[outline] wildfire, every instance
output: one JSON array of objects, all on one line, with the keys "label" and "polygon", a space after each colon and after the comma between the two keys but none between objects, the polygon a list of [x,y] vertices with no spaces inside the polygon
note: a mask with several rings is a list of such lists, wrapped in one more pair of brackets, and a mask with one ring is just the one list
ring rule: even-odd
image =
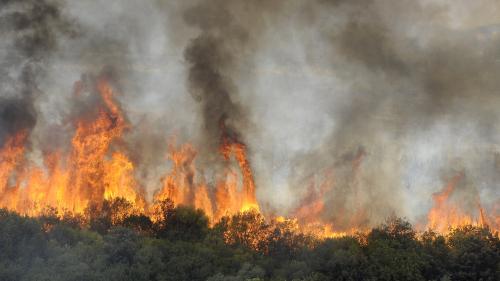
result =
[{"label": "wildfire", "polygon": [[299,229],[303,232],[317,237],[332,238],[350,235],[367,230],[363,222],[366,218],[366,212],[361,197],[361,191],[359,187],[359,177],[365,155],[364,149],[358,148],[355,154],[346,156],[347,161],[348,175],[346,183],[352,194],[352,198],[344,198],[342,205],[336,206],[335,215],[328,209],[326,200],[329,196],[337,194],[341,195],[342,191],[337,188],[338,184],[336,180],[333,168],[326,169],[317,175],[313,175],[310,179],[306,194],[291,215],[298,220]]},{"label": "wildfire", "polygon": [[[163,188],[154,196],[157,201],[168,199],[172,200],[175,205],[183,204],[190,205],[203,210],[213,222],[217,221],[224,216],[247,211],[254,210],[258,211],[259,209],[255,194],[255,185],[250,165],[247,156],[246,148],[244,144],[232,141],[223,136],[219,151],[226,164],[225,170],[222,177],[218,179],[214,192],[210,192],[208,187],[203,178],[203,174],[197,177],[195,163],[196,151],[190,144],[186,144],[177,149],[172,143],[169,147],[169,158],[173,165],[170,173],[165,176],[163,180]],[[237,162],[238,169],[237,171],[231,163],[233,159]]]},{"label": "wildfire", "polygon": [[[71,141],[71,149],[65,154],[61,151],[47,152],[44,157],[44,165],[40,167],[23,159],[29,136],[27,132],[19,132],[8,139],[0,152],[0,206],[25,214],[32,215],[40,214],[46,206],[50,206],[61,212],[83,213],[90,205],[100,206],[103,201],[115,198],[122,198],[131,203],[141,212],[149,212],[141,187],[134,177],[134,164],[118,145],[129,125],[114,97],[116,93],[112,84],[104,77],[98,77],[95,88],[86,88],[82,82],[75,83],[75,95],[79,96],[84,91],[96,92],[101,100],[94,118],[80,117],[74,123],[75,131]],[[197,175],[195,164],[197,152],[192,145],[186,144],[178,148],[173,144],[168,146],[169,159],[172,163],[172,168],[163,178],[162,187],[155,195],[156,200],[171,199],[175,205],[191,205],[204,211],[213,223],[224,216],[242,211],[259,210],[255,194],[255,184],[244,144],[222,137],[220,149],[220,156],[226,164],[225,171],[213,187],[206,183],[202,174]]]},{"label": "wildfire", "polygon": [[[75,95],[79,96],[83,91],[98,94],[99,102],[93,115],[79,116],[74,122],[74,132],[68,148],[44,152],[42,165],[30,162],[26,156],[30,136],[28,131],[22,130],[8,137],[0,151],[0,206],[27,215],[39,215],[47,207],[55,208],[59,213],[83,214],[88,207],[101,207],[105,200],[121,198],[132,204],[136,212],[151,213],[155,207],[147,203],[142,188],[135,176],[135,165],[121,145],[125,132],[131,127],[115,98],[117,93],[113,83],[103,76],[97,79],[94,86],[85,86],[81,81],[75,84]],[[178,146],[172,141],[167,147],[171,167],[162,178],[160,189],[153,195],[156,203],[169,198],[174,205],[189,205],[203,210],[213,224],[221,220],[224,216],[247,213],[255,216],[261,212],[256,196],[256,187],[246,145],[228,132],[222,122],[218,154],[220,167],[213,181],[207,181],[204,174],[196,167],[197,151],[190,143]],[[342,205],[336,207],[337,213],[331,214],[327,206],[332,196],[343,196],[334,173],[334,168],[326,169],[309,179],[307,191],[289,218],[278,216],[270,219],[273,224],[287,224],[287,229],[319,237],[339,237],[365,231],[366,212],[358,177],[362,170],[365,151],[361,149],[349,157],[347,187],[353,196],[348,198],[340,197]],[[497,213],[500,208],[498,203],[491,209],[494,215],[489,216],[477,197],[477,214],[473,214],[453,198],[457,188],[464,180],[465,175],[462,171],[450,179],[442,191],[433,194],[434,207],[429,211],[427,226],[443,233],[451,227],[473,224],[497,228],[500,223]],[[253,246],[258,247],[258,238]]]},{"label": "wildfire", "polygon": [[453,197],[458,187],[465,180],[465,174],[463,171],[458,173],[449,180],[444,188],[439,192],[433,194],[434,205],[428,213],[428,223],[427,227],[443,233],[448,231],[451,229],[467,225],[488,226],[492,228],[496,228],[496,223],[493,221],[489,222],[488,216],[482,206],[478,196],[475,199],[476,203],[475,204],[476,209],[475,212],[466,211],[467,209],[460,201]]},{"label": "wildfire", "polygon": [[[47,206],[55,208],[61,212],[69,211],[75,213],[82,213],[91,203],[99,205],[105,199],[110,199],[120,197],[134,203],[139,209],[143,209],[145,205],[143,197],[139,187],[133,176],[133,164],[123,152],[118,151],[110,152],[112,143],[120,139],[127,124],[119,106],[115,102],[113,97],[114,93],[113,86],[102,76],[98,81],[95,89],[103,101],[98,110],[97,118],[90,120],[82,118],[75,121],[75,133],[71,141],[71,152],[64,156],[60,151],[45,153],[43,167],[38,167],[32,163],[25,163],[24,152],[28,136],[25,132],[20,132],[6,141],[1,152],[0,181],[0,190],[1,206],[29,215],[37,215]],[[75,94],[79,95],[83,88],[81,83],[77,83],[75,87]]]}]

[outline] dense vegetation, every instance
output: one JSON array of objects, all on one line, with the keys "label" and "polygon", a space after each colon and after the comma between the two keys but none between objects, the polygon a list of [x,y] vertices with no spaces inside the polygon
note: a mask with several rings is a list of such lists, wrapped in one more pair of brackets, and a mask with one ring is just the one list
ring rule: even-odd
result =
[{"label": "dense vegetation", "polygon": [[497,234],[493,234],[489,229],[469,226],[454,230],[445,236],[429,231],[418,235],[409,223],[400,219],[393,218],[368,233],[350,237],[320,240],[296,233],[288,223],[266,222],[260,214],[253,212],[240,214],[224,219],[213,227],[209,227],[207,218],[202,211],[183,206],[175,207],[168,201],[158,202],[153,222],[148,216],[134,213],[124,200],[103,203],[99,208],[90,208],[85,216],[61,215],[52,210],[47,210],[44,215],[34,218],[25,217],[5,210],[0,210],[0,280],[77,280],[81,281],[98,280],[208,280],[212,281],[261,280],[500,280],[500,241]]}]

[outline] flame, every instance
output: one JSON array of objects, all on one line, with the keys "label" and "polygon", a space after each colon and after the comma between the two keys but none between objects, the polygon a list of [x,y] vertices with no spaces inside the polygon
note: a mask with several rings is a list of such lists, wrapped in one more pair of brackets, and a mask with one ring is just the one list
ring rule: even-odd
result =
[{"label": "flame", "polygon": [[4,193],[6,188],[8,185],[9,178],[23,157],[24,153],[24,147],[27,137],[27,131],[22,131],[7,139],[7,140],[3,148],[0,152],[0,160],[1,158],[0,167],[0,193]]},{"label": "flame", "polygon": [[457,190],[457,186],[464,181],[465,176],[465,172],[459,172],[449,180],[442,190],[433,194],[432,196],[434,204],[428,213],[427,218],[428,222],[427,227],[435,230],[439,232],[444,233],[451,229],[467,225],[488,226],[492,228],[496,228],[496,224],[490,221],[487,214],[480,201],[479,196],[476,197],[476,210],[470,211],[462,205],[460,200],[454,199],[453,196]]},{"label": "flame", "polygon": [[333,169],[326,169],[310,178],[306,194],[299,203],[297,207],[291,214],[293,218],[297,220],[298,229],[303,233],[320,238],[333,238],[353,235],[358,232],[363,232],[368,231],[368,227],[364,223],[366,220],[366,212],[363,204],[361,191],[359,187],[359,177],[361,170],[363,161],[366,154],[363,148],[359,148],[355,154],[351,156],[349,169],[348,186],[351,190],[352,198],[346,198],[342,205],[336,206],[334,215],[326,206],[325,200],[330,196],[335,196],[337,191],[336,188],[337,183]]},{"label": "flame", "polygon": [[194,207],[198,209],[202,209],[209,218],[213,218],[214,215],[212,203],[210,199],[207,187],[205,184],[200,184],[195,192],[194,199]]},{"label": "flame", "polygon": [[[28,131],[22,130],[8,137],[0,150],[0,207],[33,216],[40,215],[47,206],[54,208],[61,214],[66,213],[83,214],[90,206],[105,207],[104,201],[121,198],[133,205],[134,210],[148,214],[153,212],[155,206],[147,203],[141,186],[135,177],[136,165],[121,145],[124,136],[130,126],[116,98],[117,93],[113,84],[104,77],[99,77],[93,88],[89,89],[81,82],[75,83],[75,96],[86,90],[97,94],[100,101],[96,106],[94,113],[79,117],[74,123],[74,133],[67,149],[43,152],[43,164],[37,164],[25,157],[30,136]],[[246,145],[228,132],[222,123],[217,166],[213,168],[217,174],[212,181],[207,181],[202,169],[195,167],[198,153],[194,146],[188,143],[178,146],[172,141],[167,147],[170,168],[158,183],[161,188],[153,195],[156,201],[171,200],[174,205],[188,205],[203,210],[213,225],[224,217],[235,215],[237,221],[247,216],[262,222],[263,218],[256,196],[256,186]],[[346,165],[347,176],[346,187],[352,197],[344,198],[340,187],[332,167],[319,171],[308,180],[306,194],[290,214],[291,218],[280,216],[271,219],[270,229],[254,229],[258,225],[248,225],[248,233],[241,233],[252,237],[250,245],[256,249],[263,246],[258,242],[271,233],[273,225],[284,225],[287,229],[321,238],[335,238],[366,231],[367,211],[359,179],[366,153],[360,148],[357,153],[348,157],[350,164]],[[475,213],[463,207],[460,201],[453,198],[457,187],[465,179],[462,171],[450,179],[443,190],[432,195],[434,205],[427,215],[427,226],[443,233],[450,228],[470,224],[500,228],[500,202],[484,207],[477,196]],[[332,198],[343,202],[335,207],[336,213],[332,214],[328,207]],[[233,233],[227,235],[229,241],[242,238]],[[251,236],[253,231],[259,231],[258,235]]]},{"label": "flame", "polygon": [[169,145],[169,158],[172,162],[173,166],[171,171],[163,180],[163,187],[161,191],[155,195],[156,200],[163,200],[168,198],[173,201],[175,205],[182,204],[192,204],[192,198],[190,198],[193,192],[194,184],[195,170],[193,162],[197,153],[192,146],[188,144],[182,146],[179,150],[176,150],[174,145]]},{"label": "flame", "polygon": [[[169,145],[169,153],[168,157],[172,164],[171,170],[163,179],[163,187],[155,196],[155,200],[160,201],[168,198],[173,201],[174,205],[190,205],[203,210],[211,220],[211,222],[215,222],[226,216],[238,213],[238,212],[259,211],[259,206],[256,199],[254,177],[248,159],[245,145],[223,138],[219,151],[226,164],[225,170],[221,178],[218,179],[214,188],[210,188],[204,181],[203,175],[198,176],[196,173],[195,160],[197,153],[191,144],[186,144],[177,149],[174,144]],[[238,169],[231,165],[233,159],[236,161]]]},{"label": "flame", "polygon": [[241,173],[243,178],[243,183],[242,192],[236,203],[239,205],[239,211],[247,211],[253,209],[258,211],[259,207],[257,203],[255,191],[255,184],[253,174],[248,160],[246,146],[238,141],[232,140],[228,137],[224,135],[222,138],[222,142],[220,147],[220,151],[224,159],[228,162],[231,160],[231,156],[233,156],[237,162]]},{"label": "flame", "polygon": [[[96,89],[102,100],[102,104],[98,109],[97,117],[91,121],[83,118],[77,120],[75,126],[75,133],[71,141],[71,150],[67,155],[57,152],[45,153],[43,167],[38,167],[32,163],[28,163],[21,168],[16,168],[24,157],[25,146],[28,136],[26,132],[20,132],[6,141],[0,155],[2,160],[0,166],[0,207],[4,207],[26,214],[33,215],[40,214],[44,208],[48,206],[56,208],[59,212],[70,211],[76,213],[83,213],[90,203],[99,204],[105,199],[121,197],[144,209],[144,201],[138,185],[133,176],[133,164],[124,153],[114,152],[109,155],[113,143],[120,139],[127,125],[124,117],[114,98],[114,91],[112,85],[105,78],[100,78],[97,83]],[[76,96],[84,89],[81,82],[75,84]]]}]

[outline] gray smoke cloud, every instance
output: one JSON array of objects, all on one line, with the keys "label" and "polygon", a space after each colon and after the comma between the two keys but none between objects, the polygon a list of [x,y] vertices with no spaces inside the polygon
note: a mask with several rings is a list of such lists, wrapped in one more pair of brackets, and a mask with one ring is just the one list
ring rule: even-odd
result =
[{"label": "gray smoke cloud", "polygon": [[[164,126],[174,128],[173,117],[165,118],[164,110],[173,111],[165,99],[165,91],[175,86],[174,79],[166,79],[160,76],[171,70],[161,64],[169,65],[169,57],[165,56],[161,39],[164,34],[162,13],[158,12],[154,3],[142,4],[135,1],[122,0],[112,4],[99,1],[86,2],[72,1],[65,1],[65,12],[67,16],[74,18],[78,28],[78,36],[61,41],[58,51],[50,62],[46,64],[48,74],[44,82],[45,91],[53,94],[38,97],[37,108],[42,117],[35,129],[34,143],[41,150],[57,150],[68,151],[75,128],[75,121],[82,118],[89,120],[95,118],[102,102],[96,88],[96,81],[101,77],[108,77],[114,88],[114,98],[122,110],[128,124],[123,142],[113,144],[116,148],[124,151],[133,160],[140,183],[151,192],[159,186],[159,178],[168,169],[165,165],[166,160],[167,140],[172,131],[166,131]],[[79,94],[75,94],[75,87],[81,89]],[[39,155],[35,154],[31,157],[36,161]]]},{"label": "gray smoke cloud", "polygon": [[37,122],[37,115],[34,104],[36,97],[40,94],[39,82],[43,79],[46,72],[45,64],[57,49],[59,37],[67,36],[75,33],[71,28],[71,21],[61,14],[60,3],[55,1],[11,1],[5,0],[0,3],[0,33],[2,37],[2,42],[0,46],[0,58],[1,62],[0,69],[0,143],[4,143],[7,137],[22,130],[31,131]]},{"label": "gray smoke cloud", "polygon": [[[323,219],[346,229],[353,221],[358,224],[360,210],[364,211],[363,220],[367,225],[374,225],[392,213],[405,215],[416,221],[429,206],[418,205],[429,200],[431,192],[441,189],[456,171],[466,170],[468,177],[476,177],[462,188],[474,193],[467,204],[471,205],[480,192],[494,192],[496,185],[492,179],[499,177],[496,171],[487,175],[477,162],[493,162],[498,115],[490,105],[499,103],[496,91],[500,86],[495,78],[499,72],[499,64],[494,58],[498,52],[498,38],[478,29],[455,30],[448,21],[453,12],[447,3],[437,4],[424,1],[321,1],[318,6],[327,10],[331,19],[325,19],[330,25],[319,32],[331,49],[325,52],[334,67],[333,74],[344,88],[341,98],[332,99],[330,114],[334,121],[334,128],[315,149],[309,150],[295,158],[292,170],[293,178],[291,184],[300,191],[309,178],[327,168],[334,169],[335,179],[331,193],[326,195]],[[428,162],[416,164],[435,148],[427,147],[428,151],[416,151],[415,146],[431,134],[437,134],[435,141],[442,143],[439,152]],[[438,180],[424,187],[415,177],[427,177],[432,173]],[[353,167],[353,155],[362,150],[365,154],[358,170]],[[321,10],[314,10],[313,24],[321,23]],[[468,127],[467,139],[457,142],[454,138],[464,137],[464,127]],[[449,132],[435,132],[445,127]],[[411,165],[424,165],[428,167],[411,167]]]},{"label": "gray smoke cloud", "polygon": [[218,148],[222,134],[247,145],[255,174],[259,201],[267,211],[287,211],[291,215],[317,197],[325,203],[319,218],[345,229],[352,224],[373,225],[394,213],[418,223],[432,205],[432,193],[440,190],[455,174],[463,172],[466,178],[457,188],[470,195],[460,195],[471,207],[478,196],[487,208],[500,198],[498,185],[499,101],[498,27],[500,6],[493,0],[469,1],[389,0],[357,1],[222,1],[46,1],[3,1],[0,5],[0,32],[7,39],[0,42],[1,62],[0,142],[22,127],[32,131],[31,138],[35,148],[30,157],[37,159],[42,149],[68,145],[73,131],[72,119],[94,109],[96,102],[91,94],[75,99],[72,89],[76,80],[91,81],[104,69],[111,69],[118,92],[116,96],[131,126],[122,144],[137,165],[138,178],[151,195],[159,186],[160,178],[170,168],[166,156],[169,139],[175,135],[177,143],[194,142],[199,151],[196,162],[201,170],[210,170],[219,157]]},{"label": "gray smoke cloud", "polygon": [[[246,143],[248,135],[256,132],[256,125],[249,119],[248,104],[242,104],[241,95],[237,84],[239,68],[252,65],[263,23],[256,20],[269,14],[272,9],[280,6],[279,1],[233,1],[221,0],[219,1],[199,1],[195,4],[186,8],[183,14],[183,18],[186,24],[199,29],[199,35],[190,41],[184,52],[184,57],[189,67],[187,80],[188,84],[188,89],[194,99],[200,103],[200,108],[202,128],[201,146],[204,150],[201,155],[208,155],[209,161],[220,158],[219,148],[223,141],[231,143]],[[244,79],[253,81],[253,75],[245,72]]]},{"label": "gray smoke cloud", "polygon": [[206,141],[210,151],[217,152],[223,136],[240,143],[241,135],[238,128],[248,122],[246,115],[241,105],[233,98],[239,93],[231,78],[231,69],[234,65],[234,60],[242,53],[241,49],[248,40],[248,32],[234,22],[233,17],[226,8],[223,1],[216,3],[205,1],[194,7],[187,10],[184,16],[186,23],[201,29],[201,34],[191,41],[185,52],[185,59],[190,65],[188,77],[190,91],[195,100],[200,101],[203,126]]}]

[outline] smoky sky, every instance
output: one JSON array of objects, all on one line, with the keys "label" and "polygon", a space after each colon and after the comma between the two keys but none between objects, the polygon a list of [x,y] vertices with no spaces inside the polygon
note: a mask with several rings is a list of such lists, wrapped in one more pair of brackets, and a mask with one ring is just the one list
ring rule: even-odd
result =
[{"label": "smoky sky", "polygon": [[0,32],[2,36],[0,78],[1,97],[0,102],[0,143],[4,142],[6,138],[20,130],[30,130],[36,125],[37,115],[34,104],[34,100],[41,90],[38,85],[39,80],[43,79],[45,71],[45,64],[49,60],[52,53],[56,51],[59,37],[70,36],[72,32],[71,21],[62,15],[60,9],[61,3],[44,1],[7,1],[0,2]]},{"label": "smoky sky", "polygon": [[37,159],[46,146],[66,146],[74,129],[70,121],[93,105],[92,100],[75,100],[72,90],[76,81],[98,76],[105,69],[111,69],[115,78],[118,99],[130,124],[123,145],[136,164],[141,183],[152,195],[169,166],[166,155],[169,142],[192,142],[199,150],[196,161],[200,169],[209,174],[223,133],[247,145],[257,184],[257,197],[265,209],[293,214],[306,197],[312,181],[319,183],[328,173],[333,179],[324,197],[325,207],[320,219],[342,225],[357,209],[365,210],[364,224],[374,224],[394,213],[418,222],[432,205],[432,193],[438,191],[457,173],[463,172],[466,178],[459,188],[472,195],[463,198],[479,198],[490,207],[500,199],[498,184],[499,103],[500,7],[496,1],[448,1],[444,0],[364,1],[295,0],[291,1],[140,1],[45,1],[2,1],[0,6],[1,58],[0,140],[21,129],[33,130],[30,139],[34,147],[29,157]]},{"label": "smoky sky", "polygon": [[227,137],[238,142],[241,137],[239,131],[230,123],[244,123],[247,119],[240,104],[236,103],[232,97],[238,94],[237,89],[232,80],[230,72],[237,53],[233,54],[230,49],[232,44],[236,44],[233,48],[237,51],[246,43],[248,35],[244,29],[233,23],[232,15],[227,11],[223,1],[219,3],[205,2],[186,10],[184,16],[186,24],[201,28],[201,35],[191,40],[184,53],[185,60],[190,64],[188,80],[190,91],[194,99],[202,104],[201,109],[204,130],[206,134],[204,138],[208,143],[209,149],[214,152],[218,152],[218,147],[221,137]]},{"label": "smoky sky", "polygon": [[[200,1],[186,7],[183,12],[183,19],[186,25],[199,30],[199,35],[190,40],[184,51],[184,58],[189,68],[187,76],[187,84],[188,90],[194,100],[199,103],[202,126],[202,136],[198,147],[206,149],[203,154],[211,155],[216,154],[215,158],[220,158],[219,150],[222,140],[231,143],[246,143],[245,137],[257,127],[249,117],[248,107],[240,99],[239,88],[235,81],[238,77],[238,67],[252,65],[256,45],[263,27],[261,22],[251,22],[268,13],[271,9],[281,6],[277,1],[258,1],[252,2],[219,0],[221,1]],[[244,78],[252,82],[253,75],[247,73]]]},{"label": "smoky sky", "polygon": [[[331,167],[338,172],[335,188],[338,192],[332,193],[326,205],[331,207],[326,218],[340,221],[343,217],[336,217],[337,209],[354,210],[358,208],[368,210],[367,221],[372,222],[394,213],[415,216],[415,210],[405,208],[400,202],[405,199],[411,202],[412,193],[422,193],[422,187],[411,181],[401,181],[405,177],[414,177],[415,171],[405,169],[404,164],[422,156],[414,154],[411,142],[416,138],[425,138],[440,125],[449,128],[451,135],[442,134],[438,140],[443,146],[443,155],[421,165],[430,166],[444,183],[456,172],[465,170],[468,177],[480,177],[484,187],[479,187],[479,182],[469,184],[467,188],[477,195],[484,188],[491,191],[496,189],[494,180],[497,176],[495,171],[487,175],[480,167],[468,168],[479,161],[493,163],[497,118],[486,103],[498,104],[498,85],[495,77],[500,69],[497,61],[493,59],[498,52],[498,38],[489,33],[496,26],[451,31],[446,25],[450,11],[447,5],[414,1],[399,1],[397,5],[389,1],[322,1],[321,5],[334,10],[338,23],[321,31],[327,43],[331,43],[331,51],[325,53],[336,66],[339,79],[348,86],[347,93],[350,99],[347,104],[331,112],[335,122],[334,128],[319,146],[296,158],[293,173],[301,179],[325,167]],[[367,154],[361,166],[362,172],[353,171],[351,158],[342,157],[362,148]],[[469,130],[466,140],[460,140],[464,126]],[[345,173],[338,165],[347,167]]]}]

